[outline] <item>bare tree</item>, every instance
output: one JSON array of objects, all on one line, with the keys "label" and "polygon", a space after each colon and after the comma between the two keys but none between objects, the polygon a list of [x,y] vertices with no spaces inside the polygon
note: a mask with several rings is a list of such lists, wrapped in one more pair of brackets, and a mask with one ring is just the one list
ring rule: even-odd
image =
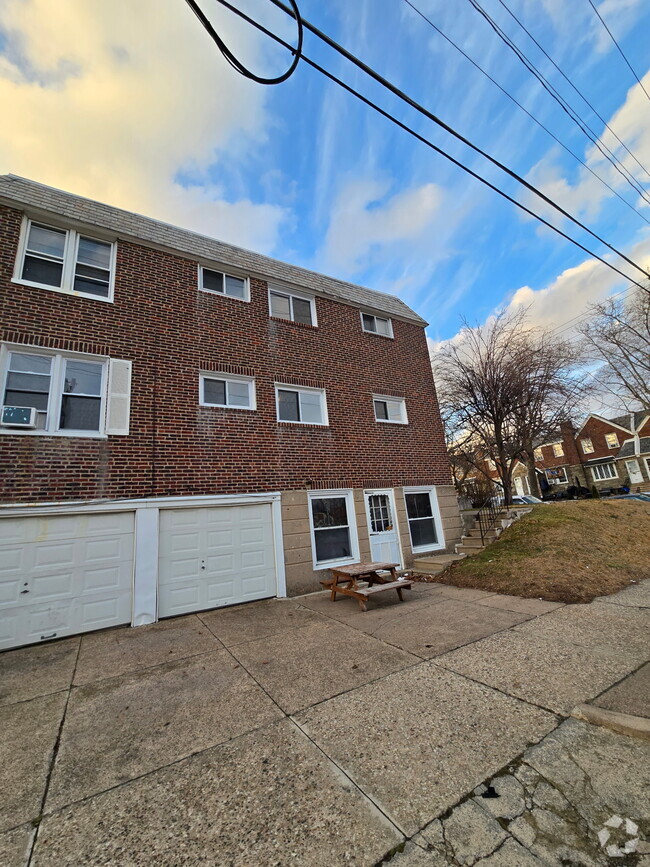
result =
[{"label": "bare tree", "polygon": [[512,473],[517,459],[525,462],[528,468],[532,491],[538,491],[533,454],[534,444],[541,438],[552,434],[563,420],[574,411],[582,393],[582,386],[575,370],[580,358],[580,347],[553,337],[549,332],[527,327],[527,311],[523,309],[515,313],[501,313],[482,326],[470,327],[466,322],[458,338],[444,345],[432,358],[440,400],[457,456],[476,467],[477,455],[494,461],[507,505],[511,502]]},{"label": "bare tree", "polygon": [[650,406],[650,282],[647,289],[636,288],[628,298],[610,299],[595,307],[592,318],[580,329],[592,351],[593,356],[603,362],[596,378],[606,389],[615,394],[630,408],[638,408],[634,405]]}]

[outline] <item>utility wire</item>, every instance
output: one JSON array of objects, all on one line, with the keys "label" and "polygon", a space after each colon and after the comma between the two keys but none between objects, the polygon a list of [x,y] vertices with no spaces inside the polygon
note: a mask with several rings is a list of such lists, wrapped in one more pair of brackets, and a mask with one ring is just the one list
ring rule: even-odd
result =
[{"label": "utility wire", "polygon": [[612,135],[637,164],[645,173],[650,179],[650,173],[640,161],[637,157],[621,139],[593,105],[575,85],[571,79],[566,74],[522,22],[508,6],[504,0],[497,0],[501,5],[516,22],[565,80],[573,90],[603,124]]},{"label": "utility wire", "polygon": [[479,64],[445,33],[426,15],[409,0],[402,0],[408,6],[440,35],[489,80],[509,99],[554,140],[568,153],[584,167],[629,208],[650,226],[650,220],[623,196],[617,191],[599,174],[593,169],[577,154],[563,142],[493,77]]},{"label": "utility wire", "polygon": [[[647,271],[634,262],[589,228],[520,175],[512,170],[461,134],[426,108],[398,88],[330,37],[303,18],[303,26],[354,65],[410,106],[487,160],[523,186],[572,222],[615,253],[647,278]],[[292,16],[292,10],[281,0],[270,0],[273,4]],[[226,0],[217,0],[227,6]]]},{"label": "utility wire", "polygon": [[588,138],[619,173],[648,204],[650,204],[650,197],[634,176],[629,171],[616,157],[614,153],[600,140],[598,134],[582,119],[548,80],[534,65],[486,11],[477,0],[468,0],[473,8],[483,17],[502,40],[515,54],[526,68],[535,76],[542,86],[552,97]]},{"label": "utility wire", "polygon": [[[632,283],[643,289],[642,285],[606,260],[527,207],[414,130],[355,89],[308,57],[303,51],[300,58],[306,63],[368,106],[461,169],[564,238]],[[419,111],[442,125],[433,115],[393,85],[388,82],[339,45],[337,51],[347,57],[354,58],[354,64],[371,75],[381,83],[386,82],[386,87],[412,105]],[[219,3],[295,54],[296,49],[226,0],[218,0]],[[337,44],[303,18],[303,26],[328,43]],[[602,242],[647,277],[647,272],[604,241]],[[270,0],[277,6],[292,16],[292,11],[279,0]],[[517,175],[504,167],[505,171],[517,178]],[[477,147],[468,142],[473,149],[483,153]],[[489,160],[500,166],[498,162],[488,156]],[[453,131],[456,137],[466,140]],[[575,218],[566,215],[575,222]]]},{"label": "utility wire", "polygon": [[599,11],[592,1],[593,0],[588,0],[588,1],[594,12],[599,19],[605,29],[634,77],[641,87],[650,102],[650,95],[628,60],[622,49],[604,20]]}]

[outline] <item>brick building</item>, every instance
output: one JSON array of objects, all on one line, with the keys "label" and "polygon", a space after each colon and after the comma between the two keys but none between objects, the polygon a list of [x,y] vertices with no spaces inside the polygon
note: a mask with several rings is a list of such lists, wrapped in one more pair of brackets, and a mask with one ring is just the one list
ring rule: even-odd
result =
[{"label": "brick building", "polygon": [[0,648],[122,623],[142,624],[165,616],[277,595],[293,595],[317,589],[328,566],[370,559],[410,564],[414,554],[453,549],[461,532],[422,319],[397,298],[319,275],[191,232],[12,176],[0,177],[0,291],[2,295],[0,370],[3,392],[0,437]]}]

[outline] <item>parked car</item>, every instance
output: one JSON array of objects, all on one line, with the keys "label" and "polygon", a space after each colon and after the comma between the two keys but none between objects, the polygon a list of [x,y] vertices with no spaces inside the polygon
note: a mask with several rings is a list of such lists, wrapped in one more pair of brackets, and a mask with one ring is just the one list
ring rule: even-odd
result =
[{"label": "parked car", "polygon": [[[532,495],[513,495],[511,505],[514,506],[529,506],[533,505],[546,504],[544,501]],[[504,506],[504,498],[502,495],[491,498],[491,505],[496,506]]]}]

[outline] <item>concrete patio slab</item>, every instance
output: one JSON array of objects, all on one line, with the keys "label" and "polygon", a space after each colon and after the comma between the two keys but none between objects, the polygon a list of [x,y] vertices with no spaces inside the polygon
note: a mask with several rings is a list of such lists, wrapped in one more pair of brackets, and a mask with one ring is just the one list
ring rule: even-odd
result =
[{"label": "concrete patio slab", "polygon": [[80,641],[79,636],[54,642],[4,652],[0,654],[0,705],[8,704],[30,699],[69,688],[72,679]]},{"label": "concrete patio slab", "polygon": [[380,690],[373,683],[297,714],[296,720],[312,739],[410,836],[416,832],[524,749],[528,743],[539,739],[557,724],[553,715],[482,686],[428,662],[382,679]]},{"label": "concrete patio slab", "polygon": [[254,729],[282,716],[281,712],[225,649],[73,689],[69,703],[45,810],[50,811],[113,786]]},{"label": "concrete patio slab", "polygon": [[333,603],[328,592],[314,594],[300,599],[300,604],[327,617],[348,625],[360,631],[371,634],[384,624],[420,609],[439,602],[445,598],[440,591],[415,592],[403,590],[404,601],[400,602],[395,593],[384,593],[370,599],[367,612],[361,611],[356,600],[349,597],[339,597]]},{"label": "concrete patio slab", "polygon": [[274,599],[200,613],[200,618],[223,644],[228,647],[244,642],[259,639],[305,626],[320,621],[318,614],[307,610],[288,599]]},{"label": "concrete patio slab", "polygon": [[35,830],[31,824],[29,824],[5,833],[0,834],[0,864],[4,867],[24,867],[28,862],[28,858],[32,840]]},{"label": "concrete patio slab", "polygon": [[477,600],[477,604],[483,605],[487,607],[493,607],[538,616],[543,615],[560,608],[564,607],[564,603],[551,602],[541,599],[532,599],[506,595],[495,595],[486,598]]},{"label": "concrete patio slab", "polygon": [[637,584],[631,585],[623,590],[608,596],[599,597],[594,601],[630,607],[650,608],[650,578]]},{"label": "concrete patio slab", "polygon": [[232,653],[286,713],[292,713],[419,662],[418,658],[381,642],[335,621],[323,619],[323,621],[256,641],[238,645],[231,648]]},{"label": "concrete patio slab", "polygon": [[31,867],[61,867],[65,865],[198,865],[227,865],[231,867],[267,867],[290,864],[323,867],[349,863],[364,867],[376,864],[386,852],[403,840],[400,835],[352,784],[290,721],[285,720],[217,747],[46,818],[41,825]]},{"label": "concrete patio slab", "polygon": [[515,631],[520,633],[533,643],[540,639],[547,639],[552,642],[559,641],[609,653],[620,653],[627,658],[636,659],[638,664],[647,660],[650,655],[650,618],[647,612],[624,607],[593,603],[589,605],[568,605],[561,609],[529,623],[518,626]]},{"label": "concrete patio slab", "polygon": [[620,713],[641,717],[650,718],[650,662],[637,671],[593,700],[591,703],[602,708]]},{"label": "concrete patio slab", "polygon": [[507,693],[558,713],[568,715],[575,705],[592,698],[634,670],[637,664],[633,656],[609,653],[582,647],[559,640],[548,640],[513,629],[435,658],[437,664]]},{"label": "concrete patio slab", "polygon": [[75,685],[85,684],[101,679],[113,677],[168,662],[220,649],[223,645],[194,614],[134,628],[128,627],[83,635],[74,681]]},{"label": "concrete patio slab", "polygon": [[479,589],[458,587],[451,585],[440,584],[444,595],[452,599],[467,602],[474,602],[494,595],[494,591],[484,591]]},{"label": "concrete patio slab", "polygon": [[0,809],[0,833],[32,820],[39,815],[54,746],[58,735],[67,697],[66,693],[61,692],[0,708]]},{"label": "concrete patio slab", "polygon": [[373,636],[410,652],[422,658],[431,658],[468,643],[473,642],[527,620],[533,616],[499,609],[489,609],[483,606],[466,603],[449,598],[442,599],[435,604],[405,613],[403,617],[392,620],[374,631]]}]

